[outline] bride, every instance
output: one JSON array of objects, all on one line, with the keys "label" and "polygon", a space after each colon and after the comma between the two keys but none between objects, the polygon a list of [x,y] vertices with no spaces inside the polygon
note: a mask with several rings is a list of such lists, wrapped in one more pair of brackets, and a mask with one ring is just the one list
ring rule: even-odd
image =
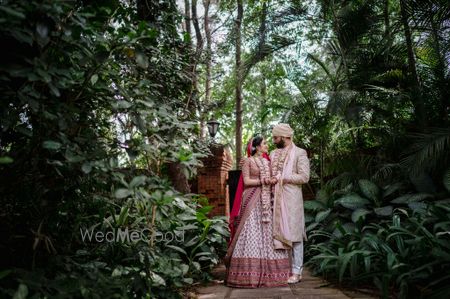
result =
[{"label": "bride", "polygon": [[276,179],[271,179],[271,173],[270,160],[268,156],[268,146],[264,138],[258,136],[251,139],[247,148],[247,154],[249,158],[245,159],[242,168],[244,190],[241,198],[236,197],[235,206],[232,211],[240,210],[235,222],[233,211],[230,221],[230,226],[232,234],[228,250],[225,259],[225,263],[227,267],[227,275],[226,284],[231,287],[252,288],[264,287],[287,286],[287,281],[290,274],[290,262],[287,250],[274,249],[272,233],[272,212],[271,193],[272,185],[276,183]]}]

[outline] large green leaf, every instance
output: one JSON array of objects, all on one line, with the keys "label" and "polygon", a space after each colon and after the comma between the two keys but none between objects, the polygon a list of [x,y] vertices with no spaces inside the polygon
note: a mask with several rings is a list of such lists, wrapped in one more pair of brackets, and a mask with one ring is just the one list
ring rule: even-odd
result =
[{"label": "large green leaf", "polygon": [[305,228],[305,229],[307,233],[316,228],[319,224],[320,223],[315,222],[310,224]]},{"label": "large green leaf", "polygon": [[362,197],[357,194],[348,194],[335,201],[335,204],[339,204],[343,206],[344,207],[355,210],[359,208],[362,208],[371,203],[370,202],[370,201],[365,198]]},{"label": "large green leaf", "polygon": [[304,201],[304,209],[307,210],[311,210],[315,211],[318,210],[322,210],[326,208],[326,207],[322,202],[315,200],[308,200]]},{"label": "large green leaf", "polygon": [[427,204],[422,202],[412,202],[407,205],[416,213],[423,214],[425,213],[427,208]]},{"label": "large green leaf", "polygon": [[393,212],[393,207],[391,206],[383,206],[385,207],[375,208],[374,211],[375,213],[380,216],[391,216]]},{"label": "large green leaf", "polygon": [[4,156],[0,157],[0,164],[8,164],[13,163],[14,160],[11,157],[7,156]]},{"label": "large green leaf", "polygon": [[130,194],[131,196],[131,191],[127,189],[121,188],[120,188],[115,191],[115,197],[119,199],[121,199],[129,196]]},{"label": "large green leaf", "polygon": [[329,196],[328,192],[326,190],[322,189],[321,189],[317,191],[316,196],[316,200],[323,203],[323,204],[327,204],[327,203]]},{"label": "large green leaf", "polygon": [[150,278],[155,286],[164,286],[166,285],[166,281],[159,275],[153,272],[151,272]]},{"label": "large green leaf", "polygon": [[318,223],[319,223],[327,218],[329,214],[330,214],[332,210],[330,209],[326,209],[328,210],[322,211],[318,213],[317,214],[315,218],[315,222]]},{"label": "large green leaf", "polygon": [[305,218],[305,223],[309,223],[315,220],[315,217],[311,214],[307,212],[306,211],[304,216]]},{"label": "large green leaf", "polygon": [[396,183],[391,184],[387,186],[386,186],[383,192],[383,198],[390,196],[392,194],[405,188],[405,187],[404,183],[398,182]]},{"label": "large green leaf", "polygon": [[363,220],[366,215],[371,213],[372,212],[364,208],[360,208],[352,212],[352,217],[351,215],[352,221],[356,223],[358,220],[362,218]]},{"label": "large green leaf", "polygon": [[434,196],[433,195],[426,193],[415,193],[413,194],[406,194],[399,197],[391,201],[391,203],[400,204],[406,204],[414,202],[419,202],[424,200],[428,198],[432,198]]},{"label": "large green leaf", "polygon": [[344,235],[353,233],[356,227],[354,223],[349,223],[351,222],[343,224],[338,223],[337,222],[336,227],[332,234],[333,236],[337,237],[341,237]]},{"label": "large green leaf", "polygon": [[380,191],[377,185],[370,181],[365,179],[362,179],[358,181],[359,186],[362,192],[365,197],[370,199],[374,201],[376,201],[378,198]]},{"label": "large green leaf", "polygon": [[44,141],[42,145],[43,147],[44,148],[52,150],[56,150],[62,147],[61,143],[57,142],[58,141],[46,140],[48,141]]},{"label": "large green leaf", "polygon": [[133,178],[129,185],[131,189],[138,186],[144,184],[147,178],[148,177],[144,175],[140,175]]},{"label": "large green leaf", "polygon": [[183,254],[184,256],[188,256],[187,252],[182,248],[178,246],[168,244],[166,245],[165,246],[165,247],[170,248],[174,250]]}]

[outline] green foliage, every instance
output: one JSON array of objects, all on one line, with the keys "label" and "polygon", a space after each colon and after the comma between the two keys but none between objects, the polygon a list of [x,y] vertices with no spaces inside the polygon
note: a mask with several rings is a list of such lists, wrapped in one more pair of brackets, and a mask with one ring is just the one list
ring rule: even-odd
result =
[{"label": "green foliage", "polygon": [[[130,183],[128,191],[131,196],[120,207],[116,205],[105,205],[103,213],[110,211],[109,216],[102,219],[102,214],[89,215],[91,220],[78,223],[77,228],[72,237],[84,247],[71,256],[57,256],[51,258],[48,269],[30,272],[19,269],[11,269],[2,282],[9,283],[16,279],[22,283],[15,292],[23,292],[24,287],[30,295],[71,298],[84,297],[100,298],[105,296],[121,298],[142,297],[162,298],[177,297],[177,289],[192,284],[194,280],[210,279],[208,272],[219,260],[226,250],[227,225],[223,218],[207,219],[206,214],[212,207],[205,206],[201,207],[196,198],[187,198],[171,191],[158,190],[150,194],[146,191],[148,187],[148,178],[146,183],[135,187]],[[120,231],[139,232],[139,238],[135,241],[125,238],[120,239]],[[97,243],[95,238],[95,232],[111,233],[115,232],[115,240],[106,237]],[[12,295],[14,290],[4,289],[3,295]],[[130,182],[143,179],[141,175]],[[154,219],[151,212],[155,208]]]},{"label": "green foliage", "polygon": [[448,291],[449,275],[441,275],[450,265],[450,256],[446,253],[450,247],[450,237],[448,233],[450,226],[450,193],[427,194],[412,192],[405,194],[406,190],[398,188],[399,184],[380,186],[369,180],[364,179],[356,186],[352,185],[340,190],[321,192],[316,200],[307,202],[306,219],[309,241],[307,245],[307,263],[315,272],[342,284],[356,288],[372,284],[380,297],[389,298],[393,296],[403,298],[439,298]]},{"label": "green foliage", "polygon": [[[1,59],[0,74],[0,93],[3,99],[0,105],[0,202],[3,208],[0,224],[9,236],[2,241],[2,254],[1,291],[2,297],[102,298],[164,298],[179,297],[179,289],[192,284],[193,280],[208,279],[208,270],[217,263],[225,245],[226,229],[224,218],[207,219],[208,207],[191,196],[175,193],[166,177],[165,164],[172,162],[184,164],[187,176],[194,176],[199,159],[208,153],[206,144],[197,139],[197,126],[184,102],[189,92],[189,77],[186,71],[190,53],[177,30],[179,15],[174,1],[167,1],[163,4],[149,1],[106,1],[58,1],[2,1],[0,8],[0,34],[5,52]],[[157,242],[158,234],[153,241],[123,242],[84,242],[79,234],[81,228],[114,231],[124,229],[140,231],[146,229],[185,237],[187,242]]]}]

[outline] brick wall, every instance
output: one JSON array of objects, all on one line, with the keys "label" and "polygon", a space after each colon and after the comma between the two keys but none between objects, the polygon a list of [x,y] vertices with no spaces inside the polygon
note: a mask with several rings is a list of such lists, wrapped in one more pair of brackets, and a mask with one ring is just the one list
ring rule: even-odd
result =
[{"label": "brick wall", "polygon": [[207,197],[210,205],[214,207],[209,216],[225,216],[229,217],[229,204],[227,180],[228,178],[228,172],[232,167],[233,162],[230,152],[222,145],[213,144],[211,147],[212,156],[202,159],[204,166],[198,170],[197,192]]}]

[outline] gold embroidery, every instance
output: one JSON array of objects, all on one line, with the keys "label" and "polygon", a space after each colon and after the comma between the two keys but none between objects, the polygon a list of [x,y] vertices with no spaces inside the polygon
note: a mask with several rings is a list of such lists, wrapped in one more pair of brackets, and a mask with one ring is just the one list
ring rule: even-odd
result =
[{"label": "gold embroidery", "polygon": [[262,223],[269,223],[271,214],[271,185],[264,184],[264,179],[270,179],[270,170],[269,163],[267,159],[260,157],[262,158],[253,158],[258,167],[260,171],[260,179],[262,184],[261,188],[262,188],[261,196],[262,200]]}]

